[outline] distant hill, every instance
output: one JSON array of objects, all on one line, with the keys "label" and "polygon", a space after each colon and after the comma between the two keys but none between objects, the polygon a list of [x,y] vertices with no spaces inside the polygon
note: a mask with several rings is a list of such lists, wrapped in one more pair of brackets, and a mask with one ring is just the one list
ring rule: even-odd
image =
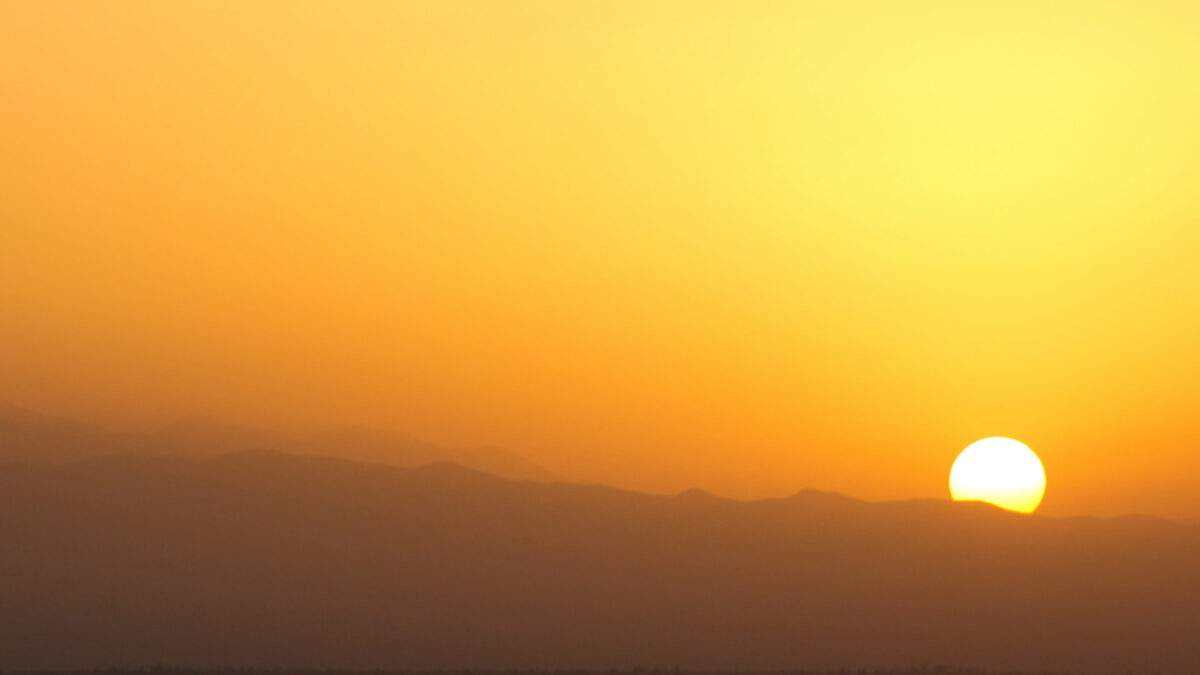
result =
[{"label": "distant hill", "polygon": [[424,442],[403,434],[366,428],[342,429],[299,438],[276,432],[230,425],[205,417],[197,416],[181,419],[157,431],[142,434],[113,432],[96,425],[45,415],[0,403],[0,463],[54,464],[117,454],[157,454],[204,458],[250,449],[271,449],[297,454],[331,455],[356,461],[402,467],[415,467],[435,462],[453,461],[468,467],[514,480],[557,481],[561,477],[507,450],[491,447],[452,449]]},{"label": "distant hill", "polygon": [[419,440],[405,434],[361,427],[322,433],[306,438],[293,445],[284,447],[298,453],[330,455],[366,463],[374,463],[405,467],[414,467],[437,462],[453,461],[464,466],[510,479],[550,482],[560,480],[561,477],[509,451],[495,447],[461,448],[451,450]]},{"label": "distant hill", "polygon": [[[63,675],[445,675],[445,671],[411,671],[317,669],[267,669],[263,670],[230,668],[201,669],[161,666],[147,669],[117,669],[62,671],[54,671]],[[973,669],[938,666],[919,666],[904,669],[864,670],[849,671],[844,669],[815,671],[803,670],[773,671],[759,675],[1035,675],[1028,673],[988,671]],[[634,669],[607,671],[604,675],[755,675],[752,671],[685,671],[677,669]],[[503,675],[549,675],[547,670],[505,670]],[[597,675],[595,670],[555,670],[553,675]],[[485,675],[494,671],[465,671],[458,675]],[[1038,675],[1066,675],[1070,674],[1040,673]]]},{"label": "distant hill", "polygon": [[58,463],[111,454],[129,452],[136,446],[136,438],[129,435],[111,432],[101,427],[67,419],[49,416],[5,404],[0,404],[0,462],[37,463]]},{"label": "distant hill", "polygon": [[1147,518],[1063,519],[1018,516],[983,505],[928,501],[871,504],[811,490],[786,499],[736,503],[693,490],[670,498],[592,486],[508,481],[447,462],[408,469],[253,450],[205,460],[166,456],[119,456],[58,465],[0,466],[0,669],[149,665],[446,669],[675,667],[705,670],[884,668],[932,663],[1031,671],[1200,673],[1200,527]]}]

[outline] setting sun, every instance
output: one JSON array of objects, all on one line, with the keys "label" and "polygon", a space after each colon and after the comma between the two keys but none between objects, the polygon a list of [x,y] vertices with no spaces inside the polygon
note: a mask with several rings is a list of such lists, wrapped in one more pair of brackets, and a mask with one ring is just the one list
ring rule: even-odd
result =
[{"label": "setting sun", "polygon": [[1046,482],[1043,466],[1036,454],[1025,444],[1009,438],[991,437],[974,442],[961,452],[952,467],[949,479],[951,495],[955,501],[984,501],[1012,511],[1031,513],[1036,510],[1044,495]]},{"label": "setting sun", "polygon": [[461,672],[476,675],[758,675],[1200,674],[1200,55],[1200,1],[662,0],[174,0],[0,1],[0,672],[55,675],[391,675]]}]

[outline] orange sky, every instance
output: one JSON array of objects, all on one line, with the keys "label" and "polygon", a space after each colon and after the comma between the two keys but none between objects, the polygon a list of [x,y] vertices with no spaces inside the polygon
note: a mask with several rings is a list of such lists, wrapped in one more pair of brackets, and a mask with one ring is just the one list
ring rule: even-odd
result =
[{"label": "orange sky", "polygon": [[147,428],[188,412],[297,431],[354,423],[400,429],[446,444],[500,443],[566,476],[661,492],[696,486],[736,497],[783,495],[810,486],[870,499],[946,496],[946,475],[957,452],[974,439],[997,434],[1022,439],[1042,456],[1049,478],[1043,514],[1146,512],[1200,517],[1200,203],[1200,10],[1189,2],[1063,3],[823,2],[807,3],[483,2],[209,2],[3,3],[0,16],[0,400],[125,428]]}]

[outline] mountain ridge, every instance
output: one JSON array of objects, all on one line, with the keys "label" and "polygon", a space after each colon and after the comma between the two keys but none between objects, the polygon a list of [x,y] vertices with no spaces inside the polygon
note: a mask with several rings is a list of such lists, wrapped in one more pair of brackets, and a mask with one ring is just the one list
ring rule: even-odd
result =
[{"label": "mountain ridge", "polygon": [[111,431],[99,425],[44,414],[9,404],[0,403],[0,462],[59,463],[113,454],[157,454],[202,457],[209,457],[251,448],[271,448],[294,454],[322,454],[396,466],[415,466],[433,462],[451,460],[504,477],[548,482],[562,480],[560,476],[510,451],[500,448],[448,448],[423,441],[404,433],[363,427],[348,427],[302,436],[295,436],[273,431],[228,424],[204,415],[184,416],[153,431],[138,433]]},{"label": "mountain ridge", "polygon": [[207,459],[129,455],[54,466],[0,467],[0,571],[8,589],[0,610],[0,669],[155,665],[449,669],[681,667],[706,669],[878,668],[917,663],[945,663],[1013,670],[1196,672],[1194,608],[1200,605],[1200,527],[1139,519],[1064,519],[1016,514],[972,503],[866,502],[834,494],[802,492],[802,498],[744,502],[694,494],[654,495],[595,485],[514,481],[447,463],[401,468],[258,450]]}]

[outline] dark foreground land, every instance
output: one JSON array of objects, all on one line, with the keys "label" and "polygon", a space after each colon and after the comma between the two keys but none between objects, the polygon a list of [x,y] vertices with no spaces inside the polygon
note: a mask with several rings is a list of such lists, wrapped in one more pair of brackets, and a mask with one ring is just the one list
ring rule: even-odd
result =
[{"label": "dark foreground land", "polygon": [[137,456],[112,457],[58,466],[0,466],[0,668],[10,672],[183,664],[195,668],[340,668],[366,672],[378,666],[408,673],[502,672],[506,668],[597,673],[635,666],[696,672],[778,673],[797,664],[819,671],[854,673],[910,664],[961,664],[999,672],[1200,674],[1200,527],[1146,518],[1064,519],[1019,516],[982,505],[926,501],[869,504],[833,494],[806,492],[784,499],[737,503],[695,491],[673,496],[646,495],[594,486],[509,481],[446,463],[408,470],[255,450],[207,460]]},{"label": "dark foreground land", "polygon": [[923,666],[917,667],[886,669],[785,670],[759,671],[734,671],[662,669],[564,670],[469,670],[397,671],[381,669],[366,670],[318,669],[272,669],[226,668],[201,669],[160,667],[143,669],[105,669],[58,671],[43,670],[35,671],[0,671],[6,675],[1084,675],[1077,673],[1011,671],[998,671],[940,666]]}]

